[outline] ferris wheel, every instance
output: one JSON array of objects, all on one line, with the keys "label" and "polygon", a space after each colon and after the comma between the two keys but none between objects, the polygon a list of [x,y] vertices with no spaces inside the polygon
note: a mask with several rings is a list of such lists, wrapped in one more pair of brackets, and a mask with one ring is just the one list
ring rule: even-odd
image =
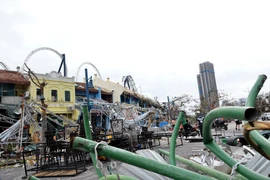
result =
[{"label": "ferris wheel", "polygon": [[94,69],[96,72],[99,78],[102,79],[100,72],[98,70],[92,63],[88,62],[85,62],[81,64],[78,69],[76,75],[76,82],[79,82],[78,75],[79,77],[79,73],[82,67],[82,66],[86,65],[90,65],[93,69],[94,67]]}]

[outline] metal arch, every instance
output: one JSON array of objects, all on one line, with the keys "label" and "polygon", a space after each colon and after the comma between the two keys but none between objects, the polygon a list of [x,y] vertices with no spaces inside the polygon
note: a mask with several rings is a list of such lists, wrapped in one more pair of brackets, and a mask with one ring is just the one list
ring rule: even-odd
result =
[{"label": "metal arch", "polygon": [[10,70],[10,69],[4,62],[0,62],[0,64],[1,64],[4,69],[5,67],[5,70]]},{"label": "metal arch", "polygon": [[80,81],[78,79],[78,78],[80,70],[83,65],[89,65],[93,67],[97,73],[100,79],[102,79],[100,72],[98,70],[92,63],[88,62],[85,62],[81,64],[78,69],[76,75],[76,82]]},{"label": "metal arch", "polygon": [[[26,64],[32,55],[37,52],[43,50],[48,50],[53,52],[59,56],[62,62],[62,54],[61,54],[57,51],[51,48],[47,47],[41,47],[39,48],[38,48],[32,51],[31,52],[26,58],[22,66],[21,67],[20,71],[22,74]],[[64,67],[66,71],[66,75],[67,73],[67,68],[65,64],[65,67]]]},{"label": "metal arch", "polygon": [[127,84],[128,88],[137,93],[137,89],[135,85],[135,83],[131,75],[127,75],[129,76],[123,76],[122,81],[124,82],[124,86],[125,88]]}]

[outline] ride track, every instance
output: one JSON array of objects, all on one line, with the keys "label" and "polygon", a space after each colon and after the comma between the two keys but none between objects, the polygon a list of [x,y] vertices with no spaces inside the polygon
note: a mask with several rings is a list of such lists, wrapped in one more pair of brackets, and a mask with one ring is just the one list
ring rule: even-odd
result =
[{"label": "ride track", "polygon": [[24,69],[27,64],[27,63],[29,60],[33,55],[34,54],[37,52],[41,51],[46,50],[53,52],[57,55],[58,55],[61,60],[61,62],[58,72],[59,73],[61,69],[63,64],[64,64],[64,76],[67,76],[68,75],[67,71],[67,67],[65,61],[65,54],[61,54],[57,51],[51,48],[47,47],[41,47],[39,48],[38,48],[30,52],[28,56],[26,58],[24,62],[19,71],[20,71],[21,75],[22,74],[24,73]]}]

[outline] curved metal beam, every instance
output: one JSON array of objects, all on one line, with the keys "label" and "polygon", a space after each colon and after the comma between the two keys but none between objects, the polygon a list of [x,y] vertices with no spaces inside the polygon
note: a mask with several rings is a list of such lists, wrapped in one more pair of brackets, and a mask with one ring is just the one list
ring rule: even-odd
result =
[{"label": "curved metal beam", "polygon": [[5,67],[5,70],[10,70],[10,69],[4,62],[0,62],[0,64],[1,64],[4,69]]},{"label": "curved metal beam", "polygon": [[129,89],[137,93],[137,89],[134,81],[131,75],[127,75],[129,76],[123,76],[122,80],[124,83],[124,87],[126,87],[126,85],[127,85]]},{"label": "curved metal beam", "polygon": [[85,65],[89,65],[93,67],[97,73],[100,79],[102,79],[101,75],[97,68],[94,66],[95,65],[89,62],[85,62],[81,64],[78,69],[76,75],[76,82],[80,81],[78,79],[79,73],[81,69],[82,66]]},{"label": "curved metal beam", "polygon": [[[41,47],[39,48],[38,48],[30,52],[30,53],[26,58],[23,64],[20,69],[20,73],[23,73],[23,71],[25,67],[25,66],[31,57],[31,56],[37,52],[42,50],[46,50],[51,51],[58,55],[62,62],[62,54],[61,54],[57,51],[51,48],[47,47]],[[65,67],[64,67],[66,71],[66,75],[67,73],[67,68],[65,64]]]}]

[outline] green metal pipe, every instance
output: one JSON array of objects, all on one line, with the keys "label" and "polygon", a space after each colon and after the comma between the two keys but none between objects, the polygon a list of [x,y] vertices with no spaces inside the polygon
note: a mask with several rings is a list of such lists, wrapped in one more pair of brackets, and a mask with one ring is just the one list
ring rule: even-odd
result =
[{"label": "green metal pipe", "polygon": [[93,139],[92,136],[91,130],[89,122],[89,118],[88,114],[87,105],[85,104],[83,104],[82,107],[83,114],[84,126],[85,131],[86,139],[92,140]]},{"label": "green metal pipe", "polygon": [[24,176],[20,179],[34,180],[40,180],[40,179],[34,176],[30,175],[26,176]]},{"label": "green metal pipe", "polygon": [[[206,166],[204,166],[195,162],[182,157],[176,155],[175,158],[176,160],[193,168],[197,170],[207,174],[211,176],[220,180],[226,180],[230,179],[230,177],[229,175],[216,170]],[[158,149],[159,153],[166,155],[166,156],[170,156],[170,153],[167,151],[160,149]],[[241,179],[246,180],[246,178],[242,177],[234,177],[231,179],[236,180]]]},{"label": "green metal pipe", "polygon": [[[82,106],[83,114],[84,126],[86,137],[88,140],[92,140],[93,139],[92,137],[91,128],[89,123],[89,119],[87,105],[85,104],[83,105]],[[94,152],[90,152],[90,154],[92,161],[97,173],[98,177],[101,178],[103,177],[103,174],[99,168],[96,167],[97,163],[96,156]]]},{"label": "green metal pipe", "polygon": [[[100,178],[100,180],[120,180],[118,179],[120,178],[122,180],[139,180],[136,178],[123,175],[115,175],[116,174],[112,175],[109,175],[105,177]],[[118,177],[118,176],[120,177],[119,178]]]},{"label": "green metal pipe", "polygon": [[[241,119],[250,120],[254,119],[257,115],[257,111],[255,108],[247,107],[231,107],[227,106],[229,107],[221,107],[214,109],[207,114],[204,121],[203,128],[203,141],[206,147],[210,149],[213,153],[228,165],[228,166],[233,167],[233,166],[238,163],[224,151],[221,148],[213,139],[211,132],[211,128],[213,121],[217,118],[221,117],[228,118]],[[237,167],[236,171],[248,179],[270,179],[266,177],[249,169],[240,163]]]},{"label": "green metal pipe", "polygon": [[267,77],[266,75],[259,75],[258,79],[257,80],[253,86],[250,92],[249,93],[246,103],[246,107],[247,106],[255,107],[256,101],[257,96],[260,90],[263,86],[264,82],[266,81]]},{"label": "green metal pipe", "polygon": [[[270,155],[270,141],[269,141],[260,134],[257,130],[254,130],[249,133],[250,138],[257,144],[251,146],[265,157],[269,159]],[[259,75],[258,79],[257,80],[251,90],[249,94],[247,99],[246,106],[248,106],[255,107],[256,99],[257,95],[258,95],[261,88],[262,88],[264,83],[267,78],[267,76],[265,75]]]},{"label": "green metal pipe", "polygon": [[40,179],[34,176],[30,176],[29,180],[40,180]]},{"label": "green metal pipe", "polygon": [[206,144],[212,140],[213,139],[211,133],[211,128],[213,121],[217,118],[223,117],[226,118],[243,119],[250,120],[255,118],[257,113],[257,110],[254,108],[244,107],[226,106],[225,107],[221,107],[211,110],[206,116],[203,125],[203,136],[204,136],[203,140],[205,144]]},{"label": "green metal pipe", "polygon": [[[206,179],[210,179],[212,178],[206,176],[195,173],[169,164],[165,164],[136,154],[131,152],[114,147],[107,145],[103,145],[101,144],[97,149],[97,151],[99,155],[107,157],[127,163],[147,170],[166,176],[175,179],[184,179],[188,180],[201,179],[201,180]],[[72,140],[71,144],[73,148],[82,150],[90,152],[94,152],[95,151],[95,147],[97,144],[97,142],[78,137],[76,137]]]},{"label": "green metal pipe", "polygon": [[175,149],[176,141],[178,134],[179,129],[181,122],[184,119],[182,118],[186,118],[184,117],[184,113],[182,110],[181,113],[180,111],[177,119],[175,123],[175,124],[171,138],[170,145],[170,153],[169,160],[170,164],[175,166],[176,165],[175,158]]}]

